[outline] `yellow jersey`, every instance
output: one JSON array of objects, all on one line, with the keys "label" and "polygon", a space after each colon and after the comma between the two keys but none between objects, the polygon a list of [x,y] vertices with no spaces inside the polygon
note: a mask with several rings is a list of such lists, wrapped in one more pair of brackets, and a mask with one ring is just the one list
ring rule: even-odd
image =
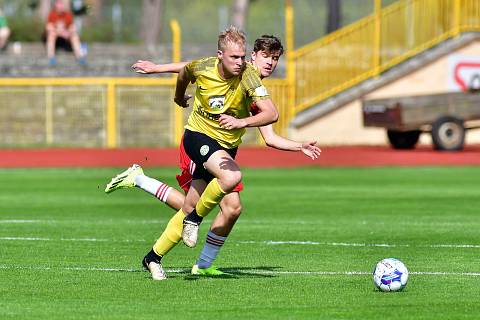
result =
[{"label": "yellow jersey", "polygon": [[223,79],[218,72],[218,66],[219,60],[215,57],[210,57],[193,61],[187,64],[185,68],[191,79],[193,79],[197,85],[193,108],[185,128],[189,130],[199,132],[205,134],[214,139],[222,146],[229,149],[236,147],[241,143],[241,138],[245,132],[245,128],[228,130],[220,127],[218,120],[221,114],[226,114],[234,117],[238,119],[250,116],[250,102],[269,98],[269,95],[262,83],[257,70],[251,64],[246,64],[244,70],[239,76],[235,76],[228,79]]}]

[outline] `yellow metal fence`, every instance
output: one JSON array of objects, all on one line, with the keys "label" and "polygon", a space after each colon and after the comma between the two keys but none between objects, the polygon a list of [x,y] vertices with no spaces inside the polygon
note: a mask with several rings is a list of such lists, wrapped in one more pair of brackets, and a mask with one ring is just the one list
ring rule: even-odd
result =
[{"label": "yellow metal fence", "polygon": [[[118,147],[178,145],[189,110],[182,110],[173,103],[174,78],[38,78],[34,79],[0,79],[0,146],[63,146]],[[286,137],[288,125],[295,114],[382,72],[435,45],[462,32],[480,31],[480,0],[402,0],[382,9],[381,0],[375,0],[375,12],[369,16],[299,49],[294,48],[293,34],[294,16],[291,0],[286,0],[286,19],[287,79],[267,79],[265,83],[280,113],[279,122],[275,124],[276,132]],[[180,25],[172,19],[173,61],[180,61]],[[244,139],[244,143],[258,143],[260,139],[257,130],[248,130]]]},{"label": "yellow metal fence", "polygon": [[308,108],[369,78],[377,76],[382,72],[435,45],[462,32],[480,31],[480,0],[401,0],[385,8],[381,8],[381,0],[374,0],[376,9],[373,14],[355,23],[294,51],[292,55],[295,85],[294,109],[296,113]]},{"label": "yellow metal fence", "polygon": [[[140,78],[31,78],[29,79],[0,79],[0,146],[54,146],[101,147],[170,146],[177,145],[190,109],[183,110],[173,103],[175,78],[144,79]],[[277,132],[285,134],[287,111],[286,82],[281,80],[274,80],[265,82],[283,118],[276,126]],[[258,142],[258,134],[256,130],[251,129],[243,140],[247,143],[254,144]]]}]

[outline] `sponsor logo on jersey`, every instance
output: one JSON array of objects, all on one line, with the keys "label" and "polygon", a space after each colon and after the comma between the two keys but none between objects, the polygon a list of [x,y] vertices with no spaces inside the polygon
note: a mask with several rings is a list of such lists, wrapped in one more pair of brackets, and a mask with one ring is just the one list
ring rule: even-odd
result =
[{"label": "sponsor logo on jersey", "polygon": [[211,96],[209,99],[209,105],[210,109],[214,111],[221,110],[224,106],[225,100],[225,96]]},{"label": "sponsor logo on jersey", "polygon": [[208,112],[201,108],[199,108],[195,110],[199,115],[210,120],[217,121],[219,120],[220,114],[212,114]]}]

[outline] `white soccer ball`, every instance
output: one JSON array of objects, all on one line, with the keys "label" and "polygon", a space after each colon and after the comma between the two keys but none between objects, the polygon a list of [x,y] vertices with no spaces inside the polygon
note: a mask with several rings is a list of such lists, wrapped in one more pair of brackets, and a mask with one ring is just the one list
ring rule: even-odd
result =
[{"label": "white soccer ball", "polygon": [[376,266],[373,272],[373,280],[376,288],[382,291],[397,291],[401,290],[406,286],[408,279],[408,271],[404,263],[397,259],[393,258],[388,258],[380,261]]}]

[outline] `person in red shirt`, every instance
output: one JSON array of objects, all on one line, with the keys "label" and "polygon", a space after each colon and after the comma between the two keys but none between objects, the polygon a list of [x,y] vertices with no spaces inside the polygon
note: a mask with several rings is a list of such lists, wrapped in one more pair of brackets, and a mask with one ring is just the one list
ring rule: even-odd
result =
[{"label": "person in red shirt", "polygon": [[55,54],[56,46],[59,45],[63,47],[70,45],[80,65],[85,65],[86,63],[85,57],[82,56],[80,46],[80,40],[73,22],[73,15],[66,7],[64,0],[55,0],[53,9],[49,12],[46,28],[47,56],[48,56],[50,65],[56,65],[56,59]]}]

